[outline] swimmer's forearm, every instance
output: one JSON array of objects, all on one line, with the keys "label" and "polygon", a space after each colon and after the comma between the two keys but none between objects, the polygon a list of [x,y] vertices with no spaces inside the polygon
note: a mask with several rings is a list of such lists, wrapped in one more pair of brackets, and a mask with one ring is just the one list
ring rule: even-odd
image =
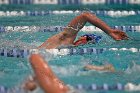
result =
[{"label": "swimmer's forearm", "polygon": [[104,32],[108,34],[113,30],[109,27],[111,26],[109,26],[103,21],[95,15],[89,12],[85,12],[75,18],[70,22],[68,26],[71,27],[75,28],[76,30],[78,27],[78,30],[82,29],[86,23],[87,22],[88,22],[97,27],[104,31]]},{"label": "swimmer's forearm", "polygon": [[62,83],[62,81],[58,79],[56,75],[54,74],[52,70],[47,63],[42,57],[41,55],[37,54],[32,54],[30,57],[30,62],[34,71],[36,78],[40,86],[44,91],[46,93],[66,93],[67,90],[68,92],[68,87]]},{"label": "swimmer's forearm", "polygon": [[43,44],[38,47],[39,48],[37,49],[42,48],[46,47],[47,43],[47,42],[46,40]]},{"label": "swimmer's forearm", "polygon": [[95,70],[102,71],[104,70],[104,66],[99,66],[101,67],[98,66],[88,65],[84,67],[86,68],[85,69],[91,70]]},{"label": "swimmer's forearm", "polygon": [[90,23],[94,25],[102,30],[106,33],[109,34],[111,31],[112,33],[112,30],[110,26],[109,26],[103,21],[95,15],[91,13],[87,12],[86,12],[82,14],[85,20]]}]

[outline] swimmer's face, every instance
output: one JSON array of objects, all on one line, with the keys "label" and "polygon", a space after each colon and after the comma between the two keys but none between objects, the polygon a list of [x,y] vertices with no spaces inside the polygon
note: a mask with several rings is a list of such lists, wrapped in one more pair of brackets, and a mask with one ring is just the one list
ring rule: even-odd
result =
[{"label": "swimmer's face", "polygon": [[79,40],[84,40],[88,37],[86,36],[82,36],[77,39]]}]

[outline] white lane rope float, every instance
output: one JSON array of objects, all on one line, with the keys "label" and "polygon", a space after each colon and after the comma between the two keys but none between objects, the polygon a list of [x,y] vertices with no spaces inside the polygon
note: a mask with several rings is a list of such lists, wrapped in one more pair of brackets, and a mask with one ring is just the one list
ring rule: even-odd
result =
[{"label": "white lane rope float", "polygon": [[[0,33],[5,32],[56,32],[63,31],[63,29],[67,26],[0,26]],[[111,28],[115,29],[119,29],[126,32],[140,32],[140,25],[135,25],[137,26],[130,25],[132,26],[111,26]],[[94,26],[84,26],[81,30],[81,31],[86,32],[93,32],[100,31],[101,33],[102,30]]]},{"label": "white lane rope float", "polygon": [[[44,51],[48,52],[54,55],[76,55],[91,54],[100,54],[105,52],[106,51],[116,51],[114,52],[119,51],[124,51],[136,53],[140,53],[140,48],[93,48],[89,47],[91,48],[76,48],[78,49],[74,48],[70,48],[56,49],[45,49]],[[36,49],[18,49],[14,48],[16,49],[0,49],[0,56],[9,57],[24,58],[28,57],[33,51],[36,52],[40,52],[40,50]]]},{"label": "white lane rope float", "polygon": [[[3,17],[10,16],[46,16],[52,14],[64,14],[62,15],[67,14],[79,14],[85,11],[81,11],[75,10],[77,11],[70,10],[66,10],[68,11],[64,10],[58,11],[59,10],[55,10],[53,11],[0,11],[0,16],[5,16]],[[108,11],[104,10],[99,10],[93,11],[91,10],[90,12],[95,14],[98,15],[104,16],[119,17],[125,16],[136,15],[140,15],[140,10],[135,11],[133,10],[130,11],[126,10],[121,10],[123,11],[117,10],[118,11],[110,10]]]}]

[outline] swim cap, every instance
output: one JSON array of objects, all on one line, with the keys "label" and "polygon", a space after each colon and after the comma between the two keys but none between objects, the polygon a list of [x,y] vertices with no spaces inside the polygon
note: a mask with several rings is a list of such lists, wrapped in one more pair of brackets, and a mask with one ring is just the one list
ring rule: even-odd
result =
[{"label": "swim cap", "polygon": [[86,34],[80,37],[82,37],[86,36],[87,37],[87,41],[94,41],[94,43],[97,43],[101,40],[102,36],[98,36],[94,34]]}]

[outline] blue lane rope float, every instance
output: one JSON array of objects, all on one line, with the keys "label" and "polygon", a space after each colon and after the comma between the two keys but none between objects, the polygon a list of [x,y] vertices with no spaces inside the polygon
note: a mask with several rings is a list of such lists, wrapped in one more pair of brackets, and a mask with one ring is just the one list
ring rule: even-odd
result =
[{"label": "blue lane rope float", "polygon": [[[0,16],[46,16],[52,14],[80,14],[81,13],[85,11],[81,11],[75,10],[77,11],[70,10],[66,11],[66,10],[57,11],[59,10],[55,10],[53,11],[0,11]],[[108,11],[104,10],[99,10],[93,11],[91,10],[90,12],[95,14],[98,15],[106,16],[119,17],[123,16],[136,15],[140,15],[140,10],[135,11],[133,10],[129,11],[125,10],[119,11],[120,10],[116,11],[112,10]]]},{"label": "blue lane rope float", "polygon": [[1,56],[10,57],[18,57],[16,58],[20,57],[25,58],[29,55],[29,50],[25,49],[21,50],[23,49],[0,49],[0,54]]},{"label": "blue lane rope float", "polygon": [[[104,84],[99,86],[100,85],[94,84],[87,85],[79,84],[74,86],[73,85],[74,89],[78,90],[91,91],[102,91],[100,90],[109,91],[115,91],[113,90],[118,91],[129,91],[133,92],[136,91],[140,91],[140,84],[138,85],[134,85],[136,84],[130,83],[124,84],[118,83],[114,85],[110,85],[105,83]],[[20,92],[25,90],[22,89],[17,87],[9,88],[8,88],[4,86],[0,86],[0,93],[20,93]]]},{"label": "blue lane rope float", "polygon": [[[62,30],[66,27],[64,26],[0,26],[0,32],[55,32],[64,31]],[[140,25],[135,26],[131,25],[133,26],[111,26],[111,28],[118,29],[119,29],[126,32],[140,32]],[[81,31],[86,32],[102,31],[102,30],[94,26],[84,26],[81,30]]]},{"label": "blue lane rope float", "polygon": [[[95,48],[77,48],[79,49],[73,48],[65,48],[61,49],[46,49],[46,52],[48,52],[54,55],[76,55],[91,54],[100,54],[106,51],[124,51],[135,52],[133,53],[137,52],[140,52],[140,49],[138,48],[97,48],[99,49]],[[37,49],[0,49],[0,56],[9,57],[25,58],[29,56],[33,50],[34,51],[39,52],[39,50]]]}]

